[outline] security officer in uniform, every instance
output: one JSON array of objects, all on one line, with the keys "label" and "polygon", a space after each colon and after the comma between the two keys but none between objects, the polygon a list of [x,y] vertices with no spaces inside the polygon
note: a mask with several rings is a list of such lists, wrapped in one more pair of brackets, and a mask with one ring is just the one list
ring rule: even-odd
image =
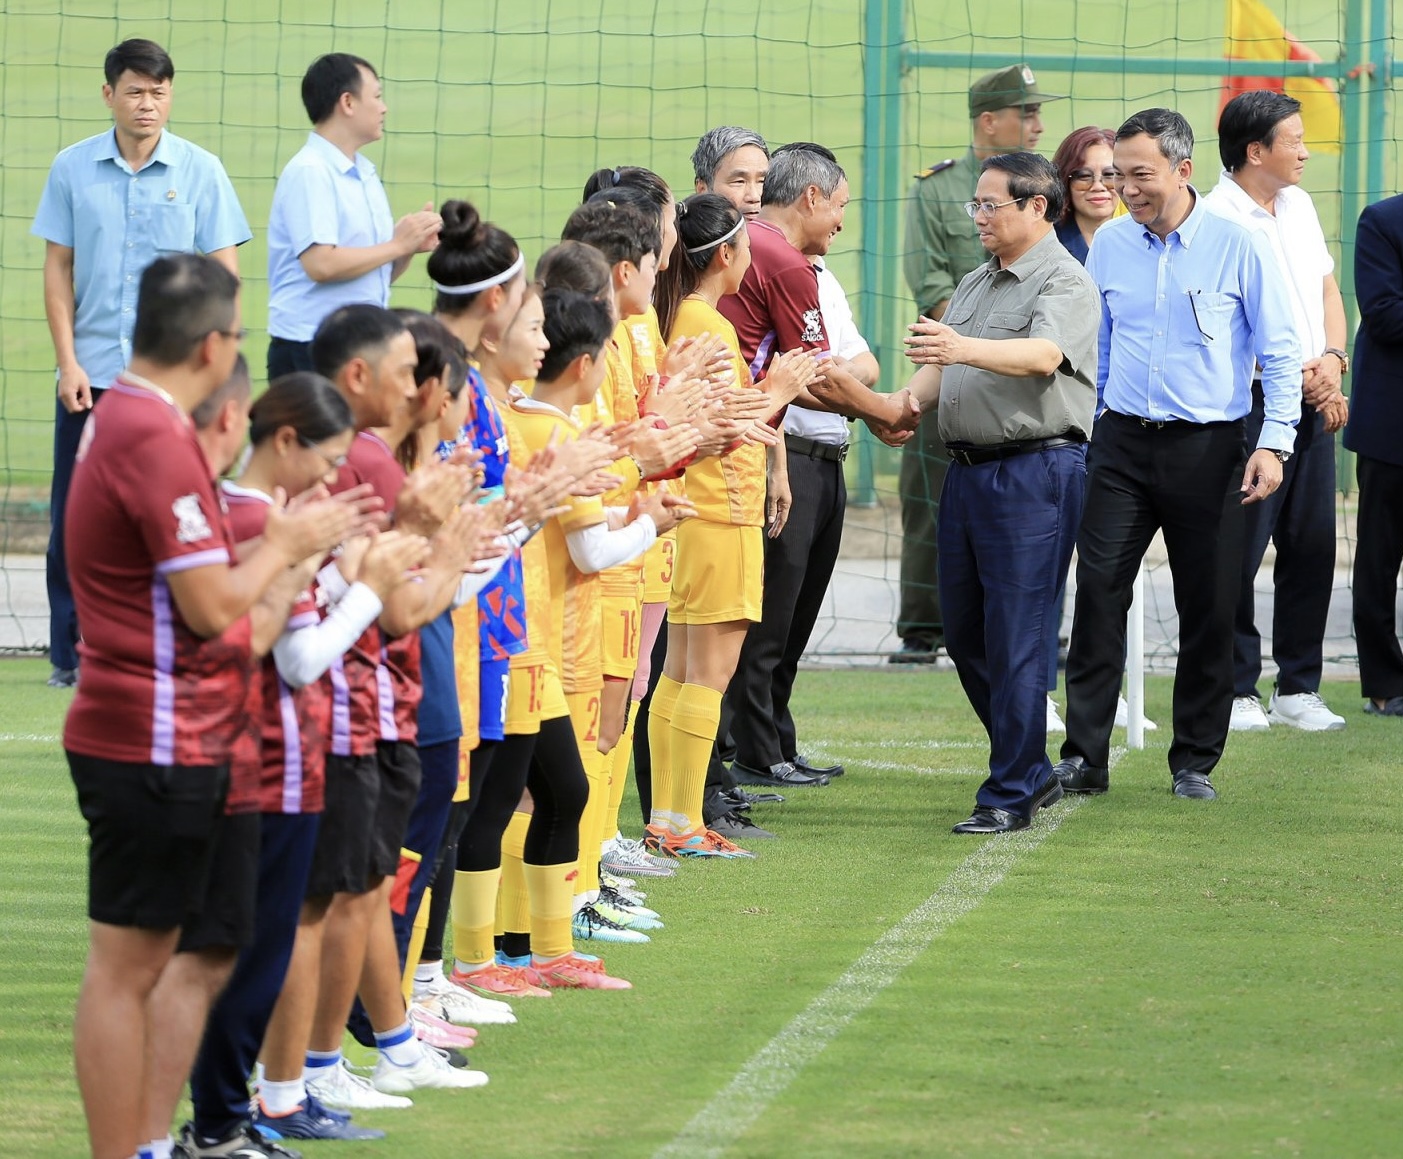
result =
[{"label": "security officer in uniform", "polygon": [[[920,315],[939,321],[959,281],[988,258],[965,207],[974,193],[983,159],[994,155],[1034,149],[1043,131],[1040,105],[1063,97],[1039,91],[1033,71],[1025,64],[1017,64],[982,75],[969,88],[972,147],[959,158],[945,160],[919,174],[907,207],[903,268]],[[901,650],[888,658],[895,663],[930,663],[944,644],[944,628],[936,586],[937,556],[935,527],[938,499],[948,465],[933,412],[922,423],[918,435],[904,446],[899,478],[903,538],[897,631],[902,640]]]}]

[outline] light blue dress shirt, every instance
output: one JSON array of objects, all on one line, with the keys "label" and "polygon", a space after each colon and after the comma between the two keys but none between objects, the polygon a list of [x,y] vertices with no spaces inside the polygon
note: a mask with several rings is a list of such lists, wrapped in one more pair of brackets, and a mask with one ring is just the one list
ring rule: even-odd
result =
[{"label": "light blue dress shirt", "polygon": [[1255,364],[1260,365],[1266,415],[1257,447],[1290,452],[1301,411],[1301,354],[1290,301],[1265,238],[1207,210],[1196,191],[1188,218],[1163,241],[1128,215],[1106,223],[1095,233],[1086,268],[1100,290],[1102,302],[1098,391],[1106,409],[1152,421],[1177,420],[1202,423],[1241,419],[1250,412]]},{"label": "light blue dress shirt", "polygon": [[369,303],[385,307],[389,304],[392,262],[351,280],[319,283],[312,280],[301,264],[300,255],[313,245],[362,248],[388,242],[394,234],[394,222],[388,200],[373,164],[357,152],[353,160],[325,138],[312,131],[304,147],[287,164],[276,185],[269,220],[269,334],[299,343],[311,340],[321,320],[344,304]]},{"label": "light blue dress shirt", "polygon": [[70,146],[58,154],[51,167],[30,233],[74,251],[75,354],[94,388],[107,388],[129,361],[141,273],[159,256],[181,252],[212,252],[249,241],[252,233],[222,163],[214,155],[164,130],[149,162],[135,173],[119,152],[113,129]]}]

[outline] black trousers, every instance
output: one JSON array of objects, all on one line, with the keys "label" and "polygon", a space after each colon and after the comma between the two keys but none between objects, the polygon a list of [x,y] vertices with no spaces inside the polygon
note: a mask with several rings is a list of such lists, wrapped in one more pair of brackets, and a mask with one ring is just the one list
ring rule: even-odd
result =
[{"label": "black trousers", "polygon": [[1403,559],[1403,466],[1359,455],[1356,470],[1359,493],[1356,548],[1353,575],[1353,620],[1359,660],[1362,696],[1382,700],[1403,696],[1403,653],[1398,640],[1396,608],[1399,569]]},{"label": "black trousers", "polygon": [[903,449],[898,480],[902,529],[900,572],[900,595],[896,632],[903,639],[919,640],[933,648],[944,646],[944,629],[937,585],[938,559],[936,528],[939,500],[949,466],[939,434],[937,414],[933,409],[922,419],[916,435]]},{"label": "black trousers", "polygon": [[268,378],[270,382],[289,373],[315,370],[311,352],[311,342],[301,342],[275,337],[270,337],[267,355],[267,364]]},{"label": "black trousers", "polygon": [[[1273,573],[1272,657],[1279,669],[1275,687],[1282,696],[1318,691],[1322,675],[1323,645],[1334,578],[1335,552],[1335,436],[1324,433],[1324,418],[1305,404],[1298,426],[1294,453],[1285,465],[1281,487],[1269,498],[1244,509],[1245,526],[1242,579],[1234,630],[1234,696],[1257,696],[1262,665],[1261,638],[1256,626],[1254,582],[1269,540],[1275,543],[1276,557]],[[1245,424],[1246,445],[1255,446],[1264,417],[1260,387],[1254,387],[1254,407]]]},{"label": "black trousers", "polygon": [[778,537],[765,540],[764,581],[761,621],[750,626],[726,697],[731,709],[731,732],[738,761],[752,768],[764,768],[793,758],[797,751],[796,729],[789,705],[798,667],[819,615],[840,548],[846,500],[843,464],[791,453],[788,460],[790,484],[794,500],[789,518]]},{"label": "black trousers", "polygon": [[1169,770],[1210,773],[1219,761],[1227,735],[1233,693],[1232,626],[1240,585],[1244,517],[1240,489],[1246,454],[1243,423],[1143,425],[1140,420],[1108,412],[1097,423],[1089,449],[1086,500],[1077,542],[1078,564],[1074,620],[1066,673],[1067,737],[1061,751],[1064,758],[1079,756],[1095,767],[1108,767],[1111,734],[1123,671],[1127,618],[1136,572],[1157,529],[1163,531],[1181,630],[1173,707],[1174,738],[1169,750]]},{"label": "black trousers", "polygon": [[[50,614],[50,660],[53,668],[76,669],[78,665],[77,643],[80,637],[75,604],[68,577],[64,536],[64,518],[78,447],[91,410],[69,413],[60,402],[56,402],[54,433],[54,467],[51,486],[50,513],[50,534],[46,556],[46,583]],[[106,392],[106,388],[92,390],[94,410]]]}]

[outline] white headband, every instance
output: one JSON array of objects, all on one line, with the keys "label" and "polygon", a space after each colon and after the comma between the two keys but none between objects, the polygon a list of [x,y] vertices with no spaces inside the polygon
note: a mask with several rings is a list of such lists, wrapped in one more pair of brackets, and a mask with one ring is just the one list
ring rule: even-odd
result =
[{"label": "white headband", "polygon": [[697,246],[685,247],[684,252],[688,254],[697,253],[720,245],[728,241],[736,235],[745,224],[744,216],[725,234],[714,241],[708,242]]},{"label": "white headband", "polygon": [[434,289],[441,293],[453,296],[463,296],[477,293],[508,281],[524,268],[524,254],[519,253],[517,259],[505,270],[500,273],[471,284],[451,286],[433,282]]}]

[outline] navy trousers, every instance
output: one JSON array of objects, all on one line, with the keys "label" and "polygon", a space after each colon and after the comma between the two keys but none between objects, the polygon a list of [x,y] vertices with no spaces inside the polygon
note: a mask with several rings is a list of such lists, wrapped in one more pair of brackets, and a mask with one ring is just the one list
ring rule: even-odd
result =
[{"label": "navy trousers", "polygon": [[[1275,543],[1276,557],[1273,573],[1272,657],[1278,668],[1276,690],[1283,695],[1318,692],[1322,675],[1323,649],[1335,568],[1335,436],[1323,432],[1324,418],[1306,404],[1298,424],[1294,454],[1284,466],[1282,485],[1268,498],[1244,509],[1245,520],[1242,583],[1234,626],[1234,696],[1257,696],[1262,664],[1261,636],[1256,627],[1254,582],[1269,540]],[[1255,447],[1263,419],[1263,402],[1259,387],[1254,387],[1254,405],[1244,427],[1247,446]]]},{"label": "navy trousers", "polygon": [[1069,563],[1082,510],[1086,474],[1084,445],[1052,448],[974,466],[951,463],[942,492],[938,525],[939,598],[944,617],[946,646],[968,698],[990,738],[989,776],[979,788],[976,803],[1027,816],[1031,798],[1052,774],[1046,747],[1047,640],[1055,641],[1059,624],[1058,594]]},{"label": "navy trousers", "polygon": [[268,1024],[284,982],[292,952],[321,814],[262,814],[254,941],[240,953],[230,981],[212,1008],[190,1079],[195,1131],[207,1138],[223,1138],[249,1119],[248,1080],[258,1056]]},{"label": "navy trousers", "polygon": [[[433,880],[440,846],[447,826],[459,777],[460,743],[456,738],[450,741],[421,747],[419,751],[423,774],[420,791],[410,818],[403,847],[421,856],[403,895],[403,905],[398,904],[400,889],[396,888],[396,903],[392,905],[392,915],[401,966],[404,966],[413,925],[424,891]],[[402,863],[402,871],[408,871],[408,864]]]},{"label": "navy trousers", "polygon": [[1397,631],[1397,600],[1399,569],[1403,559],[1403,466],[1360,455],[1356,464],[1359,491],[1356,548],[1353,576],[1353,624],[1357,642],[1362,696],[1383,701],[1403,694],[1403,653]]},{"label": "navy trousers", "polygon": [[[64,515],[78,448],[90,411],[69,412],[56,400],[54,432],[54,460],[50,504],[50,534],[46,556],[46,583],[50,614],[50,662],[57,669],[75,669],[78,665],[77,643],[80,636],[75,604],[68,578],[64,540]],[[94,389],[93,394],[94,409],[106,390]]]}]

